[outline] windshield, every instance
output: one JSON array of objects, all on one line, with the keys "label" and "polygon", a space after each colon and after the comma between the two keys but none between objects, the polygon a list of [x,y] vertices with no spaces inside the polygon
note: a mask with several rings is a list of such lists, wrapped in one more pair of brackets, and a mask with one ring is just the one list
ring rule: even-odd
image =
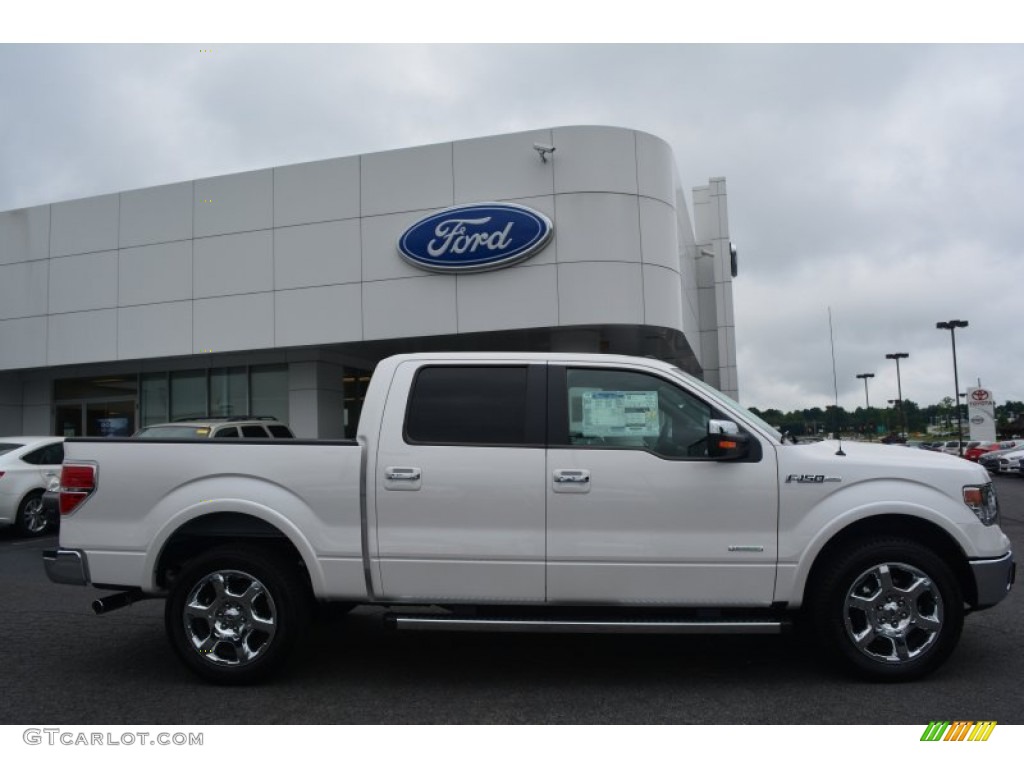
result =
[{"label": "windshield", "polygon": [[678,368],[674,368],[675,372],[689,384],[703,393],[714,397],[724,402],[741,414],[743,418],[755,424],[778,441],[782,441],[781,433],[762,419],[734,400],[708,384],[685,372]]}]

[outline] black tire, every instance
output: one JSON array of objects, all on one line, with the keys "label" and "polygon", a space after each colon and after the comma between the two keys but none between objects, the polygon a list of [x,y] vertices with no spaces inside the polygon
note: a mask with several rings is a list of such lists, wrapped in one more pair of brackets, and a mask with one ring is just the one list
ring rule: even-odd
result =
[{"label": "black tire", "polygon": [[15,526],[21,536],[32,537],[43,535],[50,527],[50,523],[47,519],[42,504],[43,491],[38,490],[30,493],[23,499],[18,508]]},{"label": "black tire", "polygon": [[841,552],[816,575],[819,583],[810,585],[810,617],[817,635],[834,657],[850,671],[873,680],[896,682],[917,679],[937,669],[955,649],[963,626],[964,604],[959,583],[946,563],[930,549],[912,540],[887,536],[856,542]]},{"label": "black tire", "polygon": [[264,680],[285,662],[293,646],[305,632],[310,618],[312,603],[311,590],[299,566],[272,548],[245,543],[221,546],[207,551],[185,565],[172,588],[165,607],[165,625],[169,640],[179,658],[196,674],[214,683],[242,685]]}]

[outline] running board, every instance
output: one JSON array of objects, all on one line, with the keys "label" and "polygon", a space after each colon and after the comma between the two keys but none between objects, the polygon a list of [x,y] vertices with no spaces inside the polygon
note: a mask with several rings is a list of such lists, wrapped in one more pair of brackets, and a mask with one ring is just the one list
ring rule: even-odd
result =
[{"label": "running board", "polygon": [[575,633],[598,634],[614,633],[633,634],[781,634],[789,628],[789,623],[781,621],[704,621],[672,620],[586,620],[483,618],[453,616],[391,615],[386,616],[386,621],[398,630],[482,632],[539,633]]}]

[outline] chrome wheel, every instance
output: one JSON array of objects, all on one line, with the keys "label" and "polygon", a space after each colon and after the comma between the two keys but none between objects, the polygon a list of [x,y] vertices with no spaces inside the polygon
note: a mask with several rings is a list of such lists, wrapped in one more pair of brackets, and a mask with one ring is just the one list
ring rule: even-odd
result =
[{"label": "chrome wheel", "polygon": [[35,536],[44,533],[49,525],[45,514],[41,495],[33,495],[22,502],[18,517],[18,523],[21,530],[24,534]]},{"label": "chrome wheel", "polygon": [[843,612],[845,628],[849,639],[860,653],[875,661],[887,663],[900,663],[914,659],[927,651],[937,640],[943,628],[943,601],[938,587],[928,575],[916,567],[901,562],[887,562],[872,566],[855,578],[846,593]]},{"label": "chrome wheel", "polygon": [[183,613],[185,637],[195,651],[206,662],[213,665],[233,667],[249,664],[260,658],[264,651],[270,647],[278,626],[276,606],[271,594],[260,580],[248,573],[238,570],[218,570],[206,575],[197,582],[186,598]]},{"label": "chrome wheel", "polygon": [[896,682],[918,679],[941,666],[955,649],[963,627],[964,601],[960,583],[947,560],[934,549],[919,541],[898,535],[878,535],[868,538],[856,539],[822,554],[809,583],[808,610],[817,634],[834,657],[850,671],[874,680]]}]

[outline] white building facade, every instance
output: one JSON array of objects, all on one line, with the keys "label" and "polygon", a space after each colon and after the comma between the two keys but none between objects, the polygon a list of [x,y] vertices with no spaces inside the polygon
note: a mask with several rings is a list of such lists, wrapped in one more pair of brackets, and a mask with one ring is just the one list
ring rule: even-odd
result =
[{"label": "white building facade", "polygon": [[[278,416],[301,437],[337,438],[353,434],[366,382],[377,360],[397,352],[434,350],[581,351],[650,355],[673,362],[737,398],[738,393],[731,283],[736,271],[729,235],[725,181],[719,178],[694,189],[692,219],[679,183],[671,147],[653,135],[623,128],[586,126],[552,128],[259,170],[0,213],[0,434],[127,435],[140,426],[176,418],[250,414]],[[410,228],[441,210],[502,202],[527,209],[552,225],[538,251],[513,264],[484,271],[428,271],[402,255],[397,243]]]}]

